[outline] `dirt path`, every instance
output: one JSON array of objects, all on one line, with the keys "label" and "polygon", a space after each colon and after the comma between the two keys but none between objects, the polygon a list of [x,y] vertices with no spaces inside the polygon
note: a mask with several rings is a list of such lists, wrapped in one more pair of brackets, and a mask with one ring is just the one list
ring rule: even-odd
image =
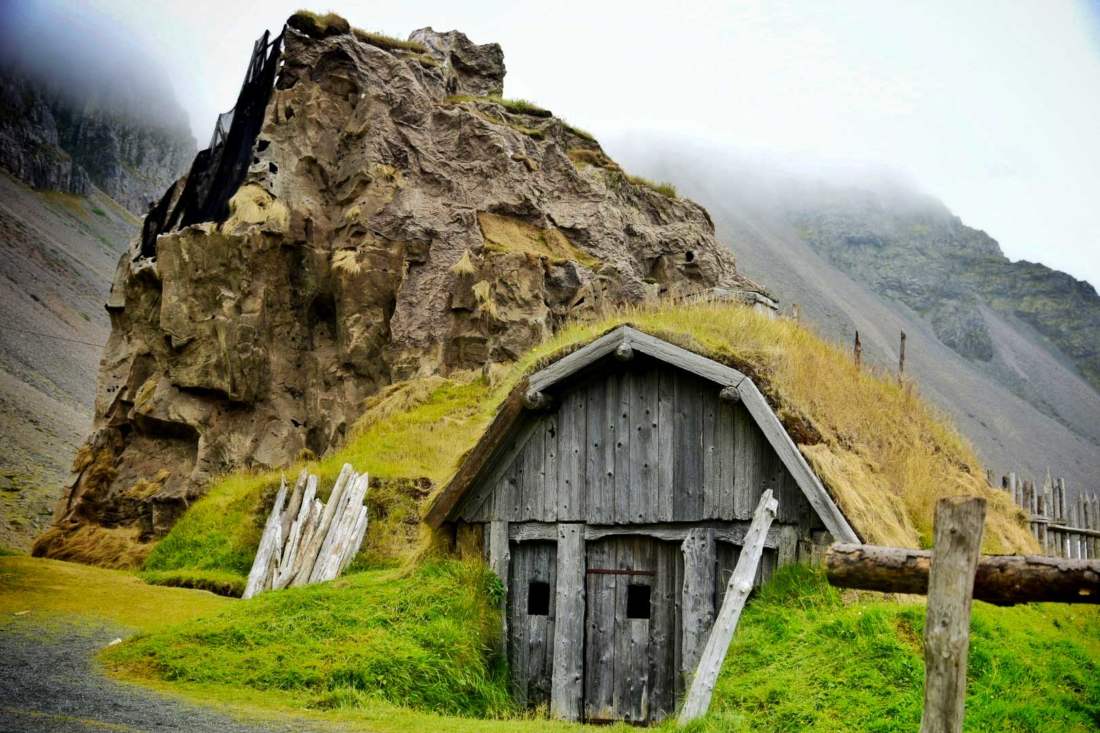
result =
[{"label": "dirt path", "polygon": [[94,663],[94,652],[125,633],[107,626],[51,626],[47,631],[30,622],[0,624],[0,733],[19,731],[183,731],[198,733],[250,733],[261,731],[325,730],[308,721],[289,721],[273,723],[240,720],[216,711],[188,704],[143,688],[114,681],[104,676]]}]

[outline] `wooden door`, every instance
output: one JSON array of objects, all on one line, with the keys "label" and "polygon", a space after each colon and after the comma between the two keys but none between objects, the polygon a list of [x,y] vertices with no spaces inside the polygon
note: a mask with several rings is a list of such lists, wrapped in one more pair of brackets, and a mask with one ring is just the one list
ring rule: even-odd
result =
[{"label": "wooden door", "polygon": [[638,724],[658,720],[673,712],[675,706],[678,639],[677,597],[682,573],[678,564],[679,553],[676,545],[642,537],[616,537],[588,543],[586,579],[585,720],[595,722],[621,720]]},{"label": "wooden door", "polygon": [[549,704],[553,662],[556,580],[556,542],[524,542],[512,544],[510,550],[511,558],[508,624],[509,638],[509,662],[512,678],[513,697],[521,706],[532,707]]}]

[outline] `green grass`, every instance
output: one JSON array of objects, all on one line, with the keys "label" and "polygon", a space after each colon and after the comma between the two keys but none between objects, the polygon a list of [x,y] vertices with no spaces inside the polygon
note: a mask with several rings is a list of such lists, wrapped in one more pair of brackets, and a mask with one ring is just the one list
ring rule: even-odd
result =
[{"label": "green grass", "polygon": [[263,594],[249,601],[233,603],[226,611],[155,633],[139,636],[103,654],[106,665],[120,673],[203,685],[292,693],[310,708],[356,708],[379,700],[450,715],[499,717],[511,712],[504,667],[497,653],[500,619],[495,607],[500,591],[499,583],[481,563],[434,560],[408,571],[372,571],[353,574],[334,582]]},{"label": "green grass", "polygon": [[[802,566],[782,569],[748,606],[717,684],[711,714],[690,728],[694,731],[913,731],[920,727],[924,674],[922,641],[925,606],[921,603],[901,603],[873,600],[845,604],[819,573]],[[1100,612],[1093,607],[1042,605],[1000,608],[977,602],[973,610],[965,728],[975,731],[1095,731],[1100,723]]]},{"label": "green grass", "polygon": [[245,574],[215,570],[199,570],[188,568],[174,570],[146,571],[139,573],[139,577],[148,584],[202,590],[224,596],[238,598],[243,594],[247,578]]},{"label": "green grass", "polygon": [[214,613],[235,603],[208,593],[172,588],[150,587],[131,573],[59,561],[21,556],[0,558],[0,618],[21,614],[19,618],[34,622],[76,617],[105,621],[126,627],[147,631]]}]

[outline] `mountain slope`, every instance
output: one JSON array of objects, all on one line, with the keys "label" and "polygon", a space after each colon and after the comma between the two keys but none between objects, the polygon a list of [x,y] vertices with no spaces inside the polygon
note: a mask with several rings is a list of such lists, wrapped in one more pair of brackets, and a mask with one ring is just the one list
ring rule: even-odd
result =
[{"label": "mountain slope", "polygon": [[128,239],[136,232],[137,218],[94,187],[87,198],[67,193],[35,191],[0,171],[0,271],[4,284],[0,291],[0,305],[5,317],[0,332],[0,420],[6,448],[0,456],[0,546],[29,547],[30,539],[47,525],[53,506],[68,475],[75,449],[91,422],[95,378],[102,349],[110,329],[103,304],[113,272]]},{"label": "mountain slope", "polygon": [[[1016,470],[1029,477],[1042,478],[1048,469],[1066,478],[1071,490],[1096,486],[1100,475],[1100,396],[1070,356],[1012,306],[1034,306],[1037,294],[1020,284],[1002,285],[1003,272],[1015,272],[999,261],[999,247],[985,235],[965,228],[939,204],[911,191],[882,182],[859,187],[812,183],[746,159],[700,151],[677,140],[620,140],[612,149],[623,161],[651,175],[668,179],[709,208],[719,235],[734,251],[740,270],[769,287],[788,311],[793,303],[827,337],[849,345],[858,328],[866,360],[896,370],[900,330],[908,335],[906,369],[925,394],[950,415],[975,445],[986,464],[998,474]],[[997,277],[983,277],[979,268],[965,270],[958,261],[966,243],[973,257],[1002,273]],[[924,223],[927,246],[887,235]],[[1077,314],[1080,340],[1096,344],[1100,333]],[[874,258],[856,255],[876,242],[893,243]],[[933,225],[956,235],[956,240],[936,238]],[[1016,263],[1023,278],[1039,266]],[[1064,306],[1061,300],[1040,309],[1046,315]],[[1066,300],[1089,296],[1078,285]],[[871,215],[865,215],[868,199],[878,202]],[[1030,297],[1011,298],[1013,288]],[[1069,278],[1057,272],[1051,279]]]}]

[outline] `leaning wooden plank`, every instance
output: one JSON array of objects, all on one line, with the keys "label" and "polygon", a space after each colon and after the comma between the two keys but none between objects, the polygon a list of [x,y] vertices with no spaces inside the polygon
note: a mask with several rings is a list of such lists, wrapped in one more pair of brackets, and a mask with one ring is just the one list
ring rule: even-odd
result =
[{"label": "leaning wooden plank", "polygon": [[287,587],[293,579],[298,557],[301,547],[303,536],[314,502],[317,483],[317,476],[308,476],[303,496],[299,497],[300,505],[296,516],[291,524],[288,536],[284,544],[284,551],[279,566],[279,571],[274,578],[272,586],[275,590]]},{"label": "leaning wooden plank", "polygon": [[323,545],[309,582],[322,582],[334,579],[338,573],[344,550],[354,529],[354,524],[358,516],[369,482],[368,475],[364,473],[359,475],[340,499],[342,506],[332,524],[328,537]]},{"label": "leaning wooden plank", "polygon": [[580,719],[583,699],[584,673],[584,644],[579,641],[584,638],[585,624],[585,547],[583,524],[558,524],[554,641],[550,707],[551,717],[575,721]]},{"label": "leaning wooden plank", "polygon": [[736,566],[730,577],[722,605],[699,661],[678,720],[680,725],[684,725],[705,715],[709,707],[715,683],[738,623],[743,608],[754,583],[763,550],[763,541],[775,516],[778,505],[770,489],[763,492]]},{"label": "leaning wooden plank", "polygon": [[[984,556],[979,559],[974,586],[975,599],[999,605],[1009,605],[1034,602],[1100,603],[1100,562],[1039,556]],[[924,594],[928,589],[931,551],[849,544],[835,544],[830,547],[826,556],[826,572],[831,584],[841,587],[897,593]]]},{"label": "leaning wooden plank", "polygon": [[299,546],[295,558],[293,567],[289,571],[290,579],[288,583],[288,587],[304,585],[304,581],[299,582],[300,573],[305,561],[304,556],[305,550],[309,545],[322,516],[325,505],[318,499],[314,498],[312,507],[309,512],[299,540]]},{"label": "leaning wooden plank", "polygon": [[964,715],[972,594],[979,557],[986,509],[986,500],[979,497],[942,498],[937,504],[934,521],[934,539],[924,634],[925,679],[924,700],[921,733],[962,733]]},{"label": "leaning wooden plank", "polygon": [[265,524],[254,563],[251,569],[242,598],[247,599],[252,597],[262,590],[269,577],[271,565],[275,554],[278,550],[277,545],[279,537],[281,514],[287,491],[285,477],[283,477],[278,491],[276,495],[274,506]]},{"label": "leaning wooden plank", "polygon": [[341,561],[339,569],[339,573],[343,573],[346,568],[350,565],[357,555],[362,545],[368,526],[368,511],[366,506],[362,506],[360,510],[359,516],[357,517],[351,541]]},{"label": "leaning wooden plank", "polygon": [[356,544],[354,551],[351,547],[355,540],[360,520],[365,515],[366,507],[362,504],[369,489],[369,480],[365,472],[361,477],[360,484],[347,503],[346,516],[341,528],[341,534],[337,538],[331,550],[326,568],[325,579],[330,580],[338,577],[345,564],[345,559],[349,552],[353,552],[359,548]]},{"label": "leaning wooden plank", "polygon": [[312,572],[322,545],[326,538],[336,509],[346,485],[354,477],[354,472],[350,464],[344,464],[337,478],[327,503],[310,539],[309,545],[303,548],[303,562],[300,569],[295,577],[294,585],[304,585],[309,583]]},{"label": "leaning wooden plank", "polygon": [[290,498],[282,514],[281,521],[281,531],[284,542],[288,539],[291,525],[298,515],[303,498],[303,494],[306,486],[309,473],[303,468],[299,475]]}]

